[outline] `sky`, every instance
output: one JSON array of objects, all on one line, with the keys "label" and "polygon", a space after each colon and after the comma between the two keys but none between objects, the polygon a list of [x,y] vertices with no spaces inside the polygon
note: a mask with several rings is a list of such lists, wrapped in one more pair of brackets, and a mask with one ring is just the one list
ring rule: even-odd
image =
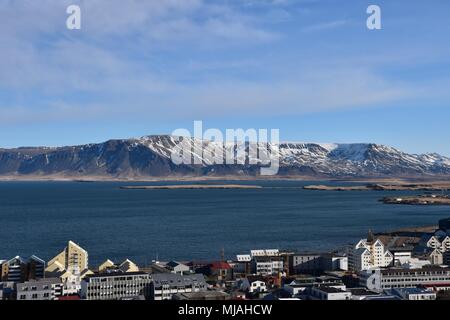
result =
[{"label": "sky", "polygon": [[[389,145],[410,153],[439,153],[450,157],[450,2],[446,0],[415,1],[407,0],[87,0],[0,0],[0,147],[72,145],[155,134],[169,134],[181,127],[192,131],[194,120],[202,120],[205,128],[279,129],[281,139],[287,141],[352,143],[369,142]],[[381,7],[382,30],[370,30],[366,27],[367,7],[373,3]],[[81,30],[68,30],[66,9],[71,3],[81,7]]]}]

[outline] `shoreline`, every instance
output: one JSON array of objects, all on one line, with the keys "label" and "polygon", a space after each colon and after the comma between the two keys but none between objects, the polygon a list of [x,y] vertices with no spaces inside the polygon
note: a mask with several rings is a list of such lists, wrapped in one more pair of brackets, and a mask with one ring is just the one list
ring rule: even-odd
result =
[{"label": "shoreline", "polygon": [[[412,184],[421,184],[434,185],[445,184],[450,191],[450,178],[446,179],[442,177],[429,177],[425,178],[405,177],[398,177],[388,178],[384,177],[376,178],[360,178],[362,177],[355,178],[345,177],[341,178],[337,178],[322,176],[253,176],[173,176],[161,177],[137,177],[129,178],[101,176],[62,176],[58,175],[40,176],[9,176],[0,176],[0,182],[131,182],[175,182],[216,181],[220,180],[225,181],[299,181],[310,182],[317,181],[330,182],[353,183],[377,184],[384,185],[390,184],[393,186]],[[313,187],[339,188],[344,190],[351,188],[355,190],[360,189],[368,189],[367,186],[324,186],[318,185]]]}]

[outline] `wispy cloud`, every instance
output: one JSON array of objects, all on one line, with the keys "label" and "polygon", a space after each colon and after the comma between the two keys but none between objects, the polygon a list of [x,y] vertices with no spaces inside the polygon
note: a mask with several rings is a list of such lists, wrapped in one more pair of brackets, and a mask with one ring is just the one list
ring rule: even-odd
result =
[{"label": "wispy cloud", "polygon": [[342,27],[347,25],[350,21],[348,20],[334,20],[336,21],[325,22],[317,24],[314,24],[303,28],[302,30],[305,32],[312,32],[328,30]]}]

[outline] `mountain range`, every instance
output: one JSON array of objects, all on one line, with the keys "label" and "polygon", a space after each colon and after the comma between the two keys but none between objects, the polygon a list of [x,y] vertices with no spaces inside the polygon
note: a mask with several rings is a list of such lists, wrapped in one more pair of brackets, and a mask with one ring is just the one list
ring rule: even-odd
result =
[{"label": "mountain range", "polygon": [[[110,140],[104,143],[62,147],[26,147],[11,149],[0,149],[0,176],[24,178],[29,177],[56,177],[88,179],[92,177],[119,179],[131,179],[193,177],[222,177],[226,176],[251,177],[259,175],[261,165],[239,165],[215,164],[200,151],[188,154],[199,161],[197,165],[189,164],[175,165],[171,159],[171,155],[179,140],[175,137],[166,135],[155,135],[136,139]],[[446,178],[450,177],[450,158],[435,153],[419,155],[402,152],[392,147],[376,144],[331,144],[286,142],[276,146],[270,145],[271,151],[279,156],[280,166],[278,176],[285,177],[338,178],[376,178],[425,177]],[[224,147],[222,143],[207,141],[202,141],[203,147]],[[191,144],[197,140],[193,138],[182,138],[182,144]]]}]

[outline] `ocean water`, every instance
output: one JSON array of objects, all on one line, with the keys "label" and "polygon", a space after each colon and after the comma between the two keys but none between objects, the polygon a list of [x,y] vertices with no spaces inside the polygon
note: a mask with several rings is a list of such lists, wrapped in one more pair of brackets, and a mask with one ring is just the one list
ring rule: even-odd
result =
[{"label": "ocean water", "polygon": [[263,189],[197,190],[121,190],[121,185],[151,185],[175,183],[128,183],[106,182],[83,183],[71,182],[0,182],[0,259],[6,259],[17,255],[28,256],[35,254],[47,260],[51,258],[64,248],[68,240],[73,240],[89,251],[90,264],[94,265],[108,258],[117,261],[129,258],[139,263],[147,263],[157,258],[161,260],[220,259],[220,249],[224,248],[226,257],[230,258],[239,253],[247,253],[250,249],[274,248],[311,251],[332,250],[356,241],[367,234],[369,228],[377,232],[404,227],[437,224],[438,219],[450,217],[450,207],[426,207],[386,205],[378,201],[382,196],[413,194],[418,192],[356,192],[311,191],[300,189],[311,182],[298,181],[230,182],[217,181],[212,183],[238,183],[260,185],[267,187]]}]

